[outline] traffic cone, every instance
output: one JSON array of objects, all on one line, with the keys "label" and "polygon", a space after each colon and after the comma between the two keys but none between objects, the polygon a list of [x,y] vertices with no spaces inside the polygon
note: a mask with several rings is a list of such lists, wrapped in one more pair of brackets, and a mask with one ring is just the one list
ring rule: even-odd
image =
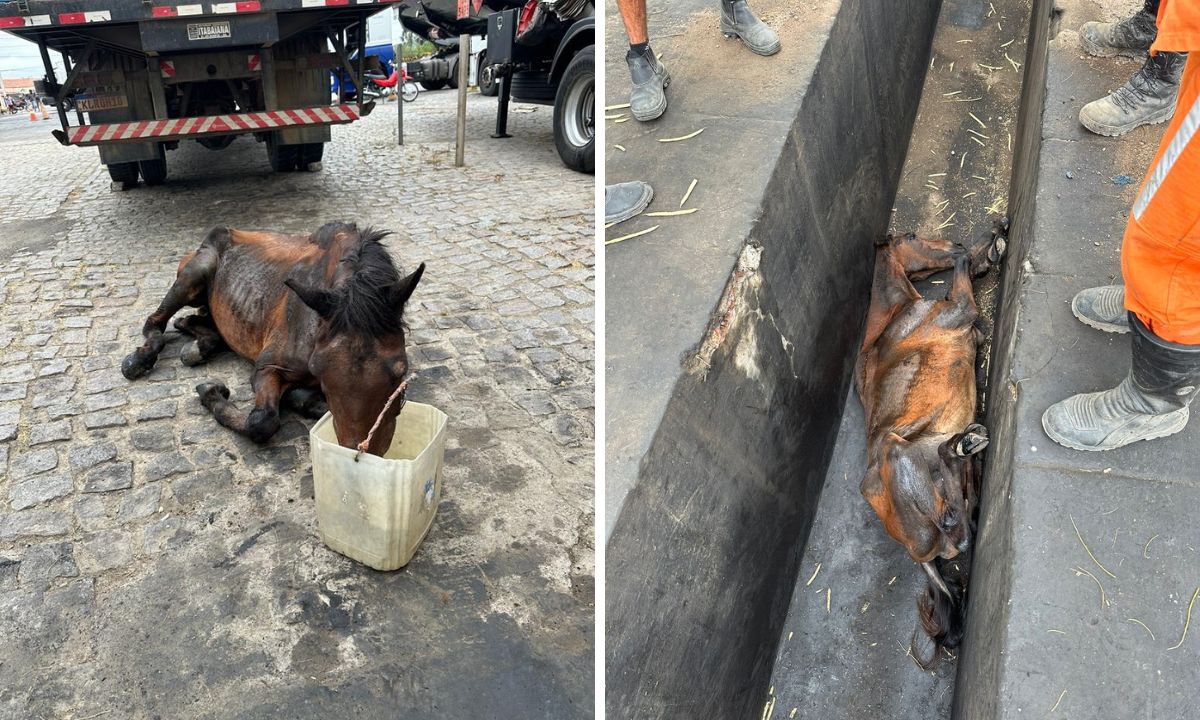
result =
[{"label": "traffic cone", "polygon": [[30,115],[30,121],[32,121],[36,122],[37,120],[37,115],[35,110],[31,110]]}]

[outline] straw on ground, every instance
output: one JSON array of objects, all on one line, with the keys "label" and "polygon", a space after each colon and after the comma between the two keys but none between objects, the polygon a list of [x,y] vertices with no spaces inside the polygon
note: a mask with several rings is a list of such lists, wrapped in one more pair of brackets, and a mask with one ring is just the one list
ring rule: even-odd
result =
[{"label": "straw on ground", "polygon": [[698,180],[694,178],[691,182],[688,188],[680,202],[678,207],[683,208],[693,191],[697,184]]},{"label": "straw on ground", "polygon": [[1117,576],[1110,571],[1097,559],[1088,546],[1073,519],[1073,516],[1068,516],[1077,535],[1078,540],[1094,563],[1104,572],[1115,580]]},{"label": "straw on ground", "polygon": [[1188,605],[1187,613],[1182,635],[1178,643],[1167,650],[1174,650],[1182,646],[1186,638],[1190,624],[1190,621],[1192,610],[1198,596],[1200,596],[1200,586],[1198,586],[1195,591]]},{"label": "straw on ground", "polygon": [[682,136],[670,138],[659,138],[657,142],[663,143],[683,141],[696,137],[703,132],[706,128],[702,128],[689,134]]},{"label": "straw on ground", "polygon": [[615,244],[621,242],[644,235],[657,230],[659,226],[656,225],[649,228],[613,239],[605,241],[605,245]]}]

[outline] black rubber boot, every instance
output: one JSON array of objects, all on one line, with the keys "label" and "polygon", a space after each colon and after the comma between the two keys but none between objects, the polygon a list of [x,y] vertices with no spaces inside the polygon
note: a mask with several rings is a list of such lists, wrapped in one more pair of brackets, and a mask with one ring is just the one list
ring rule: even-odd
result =
[{"label": "black rubber boot", "polygon": [[1161,123],[1170,119],[1174,113],[1180,80],[1186,60],[1186,53],[1161,52],[1151,57],[1147,57],[1142,67],[1122,86],[1109,95],[1089,103],[1080,109],[1079,120],[1091,132],[1106,136],[1120,136],[1141,125]]},{"label": "black rubber boot", "polygon": [[1140,440],[1150,440],[1175,434],[1186,426],[1189,416],[1189,406],[1200,388],[1200,345],[1185,345],[1168,342],[1154,335],[1131,313],[1128,321],[1132,331],[1132,367],[1128,377],[1112,390],[1073,396],[1048,408],[1042,419],[1043,428],[1050,438],[1061,445],[1077,450],[1098,451],[1115,449]]}]

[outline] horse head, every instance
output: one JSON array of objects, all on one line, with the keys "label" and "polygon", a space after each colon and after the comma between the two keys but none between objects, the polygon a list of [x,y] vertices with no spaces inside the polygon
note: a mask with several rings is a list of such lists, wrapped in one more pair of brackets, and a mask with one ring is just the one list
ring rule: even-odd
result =
[{"label": "horse head", "polygon": [[969,547],[970,539],[972,457],[988,445],[987,431],[982,425],[972,424],[962,432],[948,435],[932,434],[908,440],[893,432],[882,438],[875,465],[876,472],[869,472],[862,483],[861,491],[883,522],[889,534],[906,549],[914,561],[925,564],[937,558],[951,559]]},{"label": "horse head", "polygon": [[[293,278],[284,282],[319,318],[309,360],[309,371],[319,382],[332,416],[338,443],[352,449],[366,439],[372,427],[384,412],[388,400],[409,371],[402,311],[426,269],[424,263],[408,276],[401,277],[379,240],[389,233],[367,230],[342,255],[329,287],[310,285]],[[370,454],[383,455],[391,444],[401,403],[395,402],[387,411],[367,448]]]}]

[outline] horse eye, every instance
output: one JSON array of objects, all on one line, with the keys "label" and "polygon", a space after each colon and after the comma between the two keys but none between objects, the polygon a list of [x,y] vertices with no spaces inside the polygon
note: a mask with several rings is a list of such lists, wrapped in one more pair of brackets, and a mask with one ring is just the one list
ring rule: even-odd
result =
[{"label": "horse eye", "polygon": [[943,514],[939,524],[942,528],[948,530],[958,526],[960,522],[960,515],[955,509],[947,509]]}]

